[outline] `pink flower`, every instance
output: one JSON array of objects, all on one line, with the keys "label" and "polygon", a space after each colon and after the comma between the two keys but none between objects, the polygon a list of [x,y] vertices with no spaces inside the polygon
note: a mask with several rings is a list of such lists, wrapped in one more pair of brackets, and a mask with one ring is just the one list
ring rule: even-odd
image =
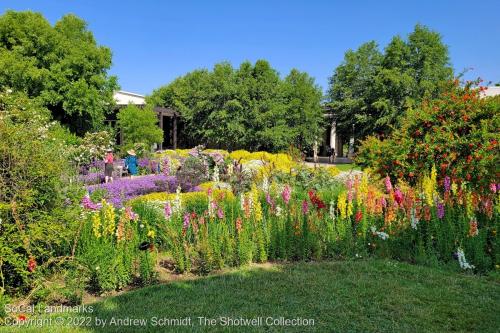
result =
[{"label": "pink flower", "polygon": [[165,204],[164,211],[165,216],[167,220],[170,219],[170,218],[172,214],[172,208],[170,202],[171,201],[167,201]]},{"label": "pink flower", "polygon": [[497,185],[495,183],[491,183],[490,186],[490,190],[494,193],[496,193],[497,189]]},{"label": "pink flower", "polygon": [[219,219],[223,219],[224,218],[224,214],[223,210],[219,207],[217,211],[217,215]]},{"label": "pink flower", "polygon": [[138,219],[140,217],[134,212],[133,212],[131,207],[126,207],[125,210],[125,214],[126,218],[130,220],[134,220],[134,221]]},{"label": "pink flower", "polygon": [[386,176],[385,181],[385,185],[387,193],[391,192],[392,190],[392,184],[389,176]]},{"label": "pink flower", "polygon": [[282,197],[286,205],[287,203],[287,206],[289,202],[291,197],[291,189],[289,185],[285,185],[285,186],[282,193]]}]

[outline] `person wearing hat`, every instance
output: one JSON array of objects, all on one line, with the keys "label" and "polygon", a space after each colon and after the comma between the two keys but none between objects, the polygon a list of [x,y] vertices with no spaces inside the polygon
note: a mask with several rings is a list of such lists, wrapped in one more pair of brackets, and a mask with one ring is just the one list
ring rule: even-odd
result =
[{"label": "person wearing hat", "polygon": [[108,149],[107,148],[106,153],[104,160],[105,166],[104,170],[105,178],[105,183],[112,182],[113,180],[113,173],[114,167],[113,162],[114,164],[114,158],[113,154],[112,149]]},{"label": "person wearing hat", "polygon": [[128,156],[125,159],[125,166],[131,176],[135,176],[137,173],[138,169],[138,163],[135,151],[132,149],[127,151]]}]

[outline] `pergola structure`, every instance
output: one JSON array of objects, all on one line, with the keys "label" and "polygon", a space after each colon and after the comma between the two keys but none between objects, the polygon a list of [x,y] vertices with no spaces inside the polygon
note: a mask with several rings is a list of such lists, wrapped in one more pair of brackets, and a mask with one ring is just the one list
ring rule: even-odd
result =
[{"label": "pergola structure", "polygon": [[[178,124],[179,114],[174,109],[156,106],[152,109],[156,114],[158,118],[158,125],[164,132],[163,142],[158,143],[160,150],[169,148],[176,149],[178,142],[177,136],[178,134]],[[144,108],[146,104],[145,97],[146,96],[125,91],[118,91],[114,93],[114,97],[116,104],[118,110],[130,104],[132,104],[140,108]],[[118,140],[121,144],[123,141],[123,136],[121,130]],[[107,120],[114,125],[116,124],[116,118]]]}]

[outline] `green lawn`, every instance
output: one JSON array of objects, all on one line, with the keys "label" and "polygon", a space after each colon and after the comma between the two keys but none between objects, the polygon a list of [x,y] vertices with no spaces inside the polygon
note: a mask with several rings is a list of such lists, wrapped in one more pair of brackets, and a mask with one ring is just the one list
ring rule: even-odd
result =
[{"label": "green lawn", "polygon": [[[497,278],[473,276],[437,269],[384,260],[362,260],[356,261],[287,264],[283,265],[258,265],[211,276],[189,280],[185,279],[128,292],[95,304],[90,320],[133,317],[149,319],[147,327],[91,327],[83,329],[63,329],[54,327],[22,331],[25,332],[237,332],[393,332],[497,332],[500,327],[500,282]],[[305,318],[314,319],[314,326],[288,327],[271,326],[249,327],[224,327],[219,324],[211,327],[199,325],[198,316],[213,318],[225,317],[244,318],[264,317],[268,317]],[[191,318],[192,327],[153,327],[151,317]],[[4,328],[0,332],[17,332],[11,328]]]},{"label": "green lawn", "polygon": [[336,164],[335,167],[339,169],[341,171],[361,170],[362,169],[358,166],[354,164]]}]

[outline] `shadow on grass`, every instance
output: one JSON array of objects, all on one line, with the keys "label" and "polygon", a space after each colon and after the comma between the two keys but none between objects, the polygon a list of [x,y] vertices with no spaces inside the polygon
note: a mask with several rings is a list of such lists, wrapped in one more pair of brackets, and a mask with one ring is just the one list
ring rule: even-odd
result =
[{"label": "shadow on grass", "polygon": [[[180,281],[134,290],[93,305],[92,318],[106,325],[90,327],[70,332],[289,332],[415,332],[469,332],[473,331],[494,332],[500,325],[496,310],[500,307],[500,284],[481,277],[471,276],[384,260],[361,261],[329,262],[255,266],[239,269],[225,274],[206,277],[188,281]],[[256,326],[224,326],[223,318],[244,319],[263,318]],[[308,325],[296,326],[280,326],[279,321],[270,326],[267,318],[308,319]],[[127,318],[141,320],[145,324],[126,322]],[[52,328],[49,332],[65,331]],[[174,327],[165,324],[179,324]]]}]

